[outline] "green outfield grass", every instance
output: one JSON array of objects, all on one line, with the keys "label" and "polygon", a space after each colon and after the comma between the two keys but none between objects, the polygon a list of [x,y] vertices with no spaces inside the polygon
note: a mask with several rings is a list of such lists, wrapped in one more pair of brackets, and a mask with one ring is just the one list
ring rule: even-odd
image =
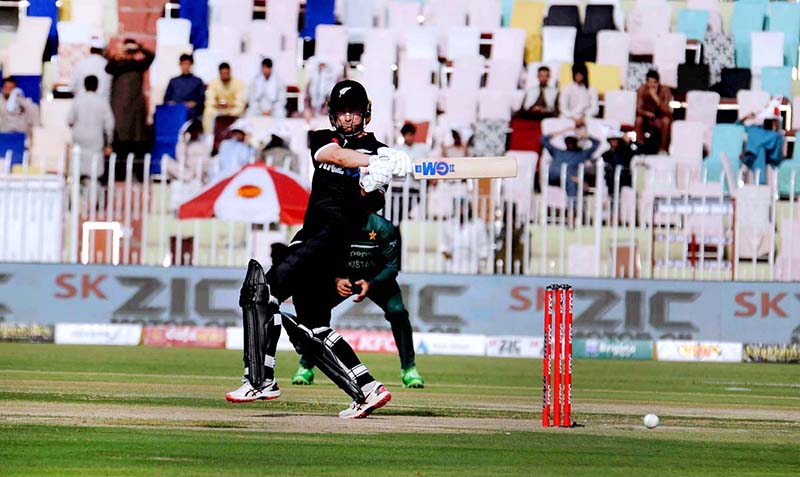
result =
[{"label": "green outfield grass", "polygon": [[[224,393],[237,386],[241,363],[240,351],[0,344],[0,475],[530,475],[799,475],[800,463],[800,365],[702,364],[576,360],[574,368],[574,417],[580,426],[574,429],[541,429],[538,419],[541,397],[541,360],[419,356],[418,365],[428,384],[425,390],[405,390],[400,387],[397,356],[364,354],[363,358],[375,375],[389,386],[395,396],[390,404],[365,421],[345,422],[332,417],[349,403],[347,397],[318,374],[319,383],[309,387],[290,387],[288,379],[297,365],[294,353],[279,353],[277,371],[284,395],[277,401],[235,406],[224,401]],[[663,426],[651,431],[641,426],[641,416],[648,411],[660,414]]]}]

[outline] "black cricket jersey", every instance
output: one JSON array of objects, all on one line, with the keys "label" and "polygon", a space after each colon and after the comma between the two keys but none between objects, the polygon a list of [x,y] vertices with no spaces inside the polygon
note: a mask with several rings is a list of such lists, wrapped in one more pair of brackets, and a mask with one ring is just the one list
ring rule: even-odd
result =
[{"label": "black cricket jersey", "polygon": [[346,169],[333,164],[325,164],[317,161],[318,153],[328,147],[338,146],[367,154],[374,155],[380,147],[386,147],[383,143],[379,142],[371,132],[359,138],[348,138],[330,129],[311,131],[310,136],[310,148],[314,171],[311,192],[304,220],[303,229],[304,233],[313,233],[327,226],[350,226],[364,220],[367,214],[361,194],[359,182],[360,173],[358,168]]}]

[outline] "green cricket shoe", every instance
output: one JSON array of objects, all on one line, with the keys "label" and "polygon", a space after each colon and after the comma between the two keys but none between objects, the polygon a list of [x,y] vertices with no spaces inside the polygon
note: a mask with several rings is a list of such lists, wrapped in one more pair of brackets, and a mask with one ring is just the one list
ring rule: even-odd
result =
[{"label": "green cricket shoe", "polygon": [[424,388],[424,380],[415,367],[410,367],[410,368],[403,370],[401,374],[402,382],[404,388],[414,388],[419,389]]},{"label": "green cricket shoe", "polygon": [[313,369],[308,369],[302,366],[300,366],[296,372],[292,377],[291,382],[294,385],[309,385],[313,384],[315,373]]}]

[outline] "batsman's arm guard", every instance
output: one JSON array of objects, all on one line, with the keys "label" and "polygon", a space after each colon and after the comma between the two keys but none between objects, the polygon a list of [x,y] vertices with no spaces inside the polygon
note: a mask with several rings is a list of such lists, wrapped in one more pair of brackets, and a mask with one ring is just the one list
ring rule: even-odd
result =
[{"label": "batsman's arm guard", "polygon": [[324,339],[319,337],[310,329],[298,323],[296,317],[281,311],[283,325],[296,351],[303,356],[311,357],[320,370],[355,401],[361,403],[366,399],[353,374],[345,367],[326,343]]},{"label": "batsman's arm guard", "polygon": [[277,304],[270,303],[270,295],[263,268],[256,260],[250,260],[244,282],[241,289],[239,302],[243,313],[244,343],[244,356],[245,374],[253,387],[260,388],[272,376],[268,376],[274,367],[274,353],[280,334],[279,322],[273,325],[274,318],[273,314],[277,311]]}]

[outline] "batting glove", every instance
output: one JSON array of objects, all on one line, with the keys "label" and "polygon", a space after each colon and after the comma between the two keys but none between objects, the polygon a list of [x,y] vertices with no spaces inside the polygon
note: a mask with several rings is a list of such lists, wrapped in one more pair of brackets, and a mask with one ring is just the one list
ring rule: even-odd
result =
[{"label": "batting glove", "polygon": [[386,175],[380,176],[367,173],[368,174],[362,174],[359,179],[359,183],[362,188],[364,192],[369,193],[379,189],[386,185],[391,179],[390,175]]},{"label": "batting glove", "polygon": [[393,163],[392,175],[399,177],[403,177],[411,171],[411,159],[405,152],[395,149],[386,147],[382,147],[377,150],[378,157],[385,157],[389,159],[389,161]]}]

